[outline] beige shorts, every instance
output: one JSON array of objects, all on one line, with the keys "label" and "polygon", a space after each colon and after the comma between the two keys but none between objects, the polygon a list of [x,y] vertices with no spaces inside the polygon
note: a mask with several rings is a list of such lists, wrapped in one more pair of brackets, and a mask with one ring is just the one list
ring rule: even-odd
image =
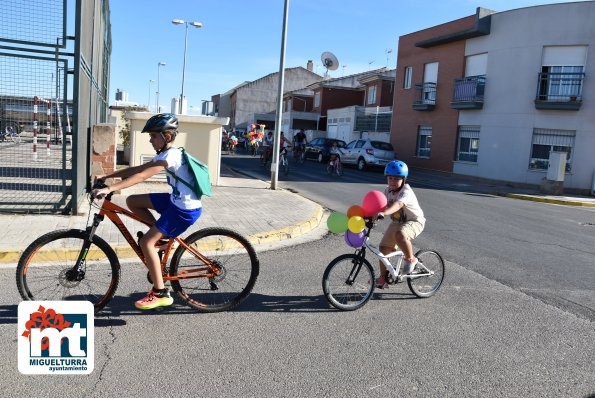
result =
[{"label": "beige shorts", "polygon": [[384,246],[393,248],[397,248],[396,237],[396,232],[401,231],[406,238],[411,241],[415,238],[420,235],[424,228],[424,227],[420,222],[416,221],[409,221],[404,223],[392,222],[387,229],[381,241],[380,246]]}]

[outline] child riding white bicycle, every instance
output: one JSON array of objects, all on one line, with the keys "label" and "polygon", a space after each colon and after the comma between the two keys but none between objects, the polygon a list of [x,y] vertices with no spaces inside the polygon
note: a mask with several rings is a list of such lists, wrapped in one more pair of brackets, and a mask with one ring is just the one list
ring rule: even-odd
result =
[{"label": "child riding white bicycle", "polygon": [[[408,175],[408,167],[404,162],[396,160],[389,163],[385,168],[384,174],[387,178],[387,186],[384,192],[388,201],[387,207],[376,215],[380,218],[390,214],[392,220],[383,237],[380,244],[380,251],[385,255],[395,251],[397,247],[404,253],[403,273],[408,274],[413,271],[418,261],[414,254],[411,241],[422,233],[426,221],[424,214],[412,189],[406,182]],[[386,277],[387,270],[385,265],[380,261],[380,275],[376,280],[376,288],[388,288]]]}]

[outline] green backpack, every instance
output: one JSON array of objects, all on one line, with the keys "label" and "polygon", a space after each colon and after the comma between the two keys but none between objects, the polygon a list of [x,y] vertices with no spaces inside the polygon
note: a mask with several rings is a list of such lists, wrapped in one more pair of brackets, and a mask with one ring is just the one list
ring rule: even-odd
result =
[{"label": "green backpack", "polygon": [[184,148],[179,148],[182,153],[182,157],[188,165],[190,170],[190,173],[194,175],[194,184],[191,183],[180,178],[168,169],[165,170],[177,180],[181,182],[187,186],[196,194],[199,200],[204,195],[211,197],[212,196],[210,179],[208,168],[207,166],[186,152]]}]

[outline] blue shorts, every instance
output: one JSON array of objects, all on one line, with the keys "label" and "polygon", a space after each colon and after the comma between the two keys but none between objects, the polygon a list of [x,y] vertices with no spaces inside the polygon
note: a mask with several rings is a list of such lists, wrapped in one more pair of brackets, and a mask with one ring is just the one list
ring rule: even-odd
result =
[{"label": "blue shorts", "polygon": [[154,208],[161,216],[157,221],[155,225],[160,232],[166,237],[175,238],[184,232],[197,221],[202,212],[202,208],[192,209],[183,209],[179,208],[171,202],[170,195],[169,193],[152,193],[148,195]]}]

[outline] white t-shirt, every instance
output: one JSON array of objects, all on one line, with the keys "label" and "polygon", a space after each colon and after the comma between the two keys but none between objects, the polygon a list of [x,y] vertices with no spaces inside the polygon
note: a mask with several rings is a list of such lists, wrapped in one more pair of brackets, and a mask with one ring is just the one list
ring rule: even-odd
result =
[{"label": "white t-shirt", "polygon": [[[166,172],[168,184],[173,188],[170,198],[173,204],[182,209],[196,209],[202,207],[201,201],[197,197],[195,193],[187,186]],[[194,180],[194,176],[190,172],[189,167],[182,157],[182,153],[178,148],[172,147],[153,157],[153,161],[165,160],[167,163],[167,169],[180,178],[192,184]]]},{"label": "white t-shirt", "polygon": [[401,223],[409,221],[417,221],[424,225],[426,220],[424,214],[412,189],[408,184],[404,184],[401,190],[397,192],[390,192],[388,186],[385,190],[385,194],[388,200],[388,206],[397,201],[401,201],[404,205],[400,210],[390,215],[392,220]]}]

